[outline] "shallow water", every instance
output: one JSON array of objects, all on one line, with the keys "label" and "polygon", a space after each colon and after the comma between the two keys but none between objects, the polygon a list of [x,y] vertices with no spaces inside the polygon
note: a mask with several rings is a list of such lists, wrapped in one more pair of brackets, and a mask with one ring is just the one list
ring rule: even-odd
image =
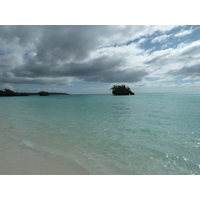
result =
[{"label": "shallow water", "polygon": [[200,149],[200,93],[167,93],[163,94],[137,94],[133,96],[91,95],[75,95],[42,97],[38,96],[20,97],[6,97],[0,98],[0,104],[1,108],[0,117],[0,132],[13,139],[18,142],[21,146],[30,148],[37,151],[49,153],[62,159],[76,162],[87,170],[91,174],[194,174],[200,174],[200,159],[199,155]]}]

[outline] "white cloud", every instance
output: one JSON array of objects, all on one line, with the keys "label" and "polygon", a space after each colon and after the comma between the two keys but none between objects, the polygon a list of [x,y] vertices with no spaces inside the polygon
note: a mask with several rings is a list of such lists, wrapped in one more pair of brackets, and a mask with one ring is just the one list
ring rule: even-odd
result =
[{"label": "white cloud", "polygon": [[160,36],[159,36],[155,38],[150,42],[154,43],[159,42],[163,42],[167,40],[171,35],[162,35]]},{"label": "white cloud", "polygon": [[177,37],[180,37],[190,34],[195,30],[192,29],[188,29],[190,30],[183,30],[178,33],[177,33],[173,36]]},{"label": "white cloud", "polygon": [[147,39],[146,38],[142,38],[136,43],[140,44],[144,43]]}]

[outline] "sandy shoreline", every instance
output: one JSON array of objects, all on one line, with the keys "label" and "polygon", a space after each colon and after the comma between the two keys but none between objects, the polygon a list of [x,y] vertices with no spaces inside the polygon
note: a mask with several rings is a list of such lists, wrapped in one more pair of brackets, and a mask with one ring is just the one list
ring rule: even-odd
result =
[{"label": "sandy shoreline", "polygon": [[50,154],[36,151],[27,147],[22,146],[17,142],[0,133],[0,175],[88,175],[89,173],[88,171],[78,164],[74,162],[65,160],[59,157],[54,156]]}]

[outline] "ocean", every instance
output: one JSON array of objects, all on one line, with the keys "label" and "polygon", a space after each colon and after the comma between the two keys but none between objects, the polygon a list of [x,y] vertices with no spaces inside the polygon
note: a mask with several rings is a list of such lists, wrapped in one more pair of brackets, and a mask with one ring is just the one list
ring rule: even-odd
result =
[{"label": "ocean", "polygon": [[[200,175],[200,93],[148,93],[144,94],[138,94],[131,96],[114,96],[110,94],[102,95],[64,95],[15,97],[0,97],[0,137],[7,137],[7,143],[12,144],[14,142],[25,152],[33,151],[38,152],[44,156],[50,155],[63,161],[76,163],[83,168],[90,174],[97,175],[182,175]],[[0,160],[0,174],[3,169]],[[5,157],[6,152],[0,155]],[[15,156],[15,152],[13,152],[13,157]],[[45,174],[45,168],[42,173]],[[27,174],[32,172],[26,171]]]}]

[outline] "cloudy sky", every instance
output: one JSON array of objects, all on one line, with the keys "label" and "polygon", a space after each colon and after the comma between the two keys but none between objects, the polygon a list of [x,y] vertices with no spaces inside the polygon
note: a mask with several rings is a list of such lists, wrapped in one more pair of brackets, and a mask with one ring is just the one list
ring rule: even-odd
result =
[{"label": "cloudy sky", "polygon": [[133,92],[200,92],[200,26],[174,26],[176,25],[142,26],[138,25],[132,26],[91,26],[69,26],[65,25],[61,26],[8,26],[0,25],[0,89],[9,88],[15,91],[24,92],[37,92],[43,90],[54,92],[65,92],[75,94],[110,93],[109,89],[114,84],[124,84],[129,86]]}]

